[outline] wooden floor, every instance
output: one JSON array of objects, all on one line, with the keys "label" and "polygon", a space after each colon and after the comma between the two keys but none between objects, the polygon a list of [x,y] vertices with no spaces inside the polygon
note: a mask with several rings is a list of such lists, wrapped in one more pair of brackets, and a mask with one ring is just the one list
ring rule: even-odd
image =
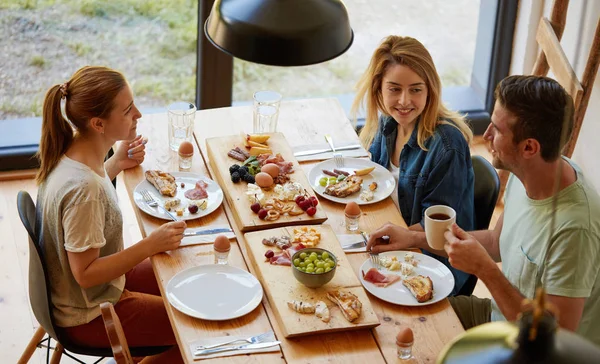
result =
[{"label": "wooden floor", "polygon": [[[37,322],[30,308],[28,297],[28,253],[27,234],[18,216],[16,205],[16,198],[18,191],[24,190],[30,193],[34,199],[38,190],[32,178],[3,180],[0,172],[0,326],[0,363],[16,363],[38,326]],[[124,220],[124,239],[126,247],[140,240],[141,236],[135,216],[134,210],[129,201],[125,187],[118,177],[117,188],[117,193]],[[482,155],[488,159],[490,158],[489,152],[480,139],[476,139],[472,149],[472,154]],[[45,350],[38,349],[30,363],[45,363]],[[475,290],[475,294],[480,297],[489,297],[489,293],[483,284],[479,282]],[[501,204],[495,211],[491,226],[495,226],[498,217],[502,210]],[[63,355],[62,363],[76,363]],[[79,357],[84,361],[89,363],[94,362],[94,358]]]}]

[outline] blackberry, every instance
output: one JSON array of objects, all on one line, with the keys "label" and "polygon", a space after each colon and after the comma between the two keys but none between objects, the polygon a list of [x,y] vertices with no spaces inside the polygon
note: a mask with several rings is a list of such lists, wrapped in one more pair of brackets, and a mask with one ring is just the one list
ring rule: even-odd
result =
[{"label": "blackberry", "polygon": [[247,168],[246,170],[244,167],[240,167],[235,173],[239,173],[237,174],[241,177],[243,177],[248,174]]},{"label": "blackberry", "polygon": [[232,174],[237,171],[239,170],[240,166],[236,164],[234,164],[230,166],[229,169],[230,174]]},{"label": "blackberry", "polygon": [[245,176],[244,174],[244,178],[243,176],[245,182],[254,184],[255,182],[255,177],[250,174],[246,174]]},{"label": "blackberry", "polygon": [[238,172],[233,172],[231,175],[231,179],[233,183],[238,183],[241,179],[241,178]]}]

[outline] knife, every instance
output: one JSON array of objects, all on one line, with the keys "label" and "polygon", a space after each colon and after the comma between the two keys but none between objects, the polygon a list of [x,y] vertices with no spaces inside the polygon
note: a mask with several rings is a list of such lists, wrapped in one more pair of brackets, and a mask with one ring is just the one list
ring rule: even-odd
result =
[{"label": "knife", "polygon": [[220,233],[232,232],[232,228],[214,228],[212,229],[202,230],[191,232],[184,232],[184,237],[215,234]]},{"label": "knife", "polygon": [[209,354],[226,351],[235,350],[239,350],[258,349],[270,347],[275,346],[280,344],[280,341],[271,341],[273,342],[268,342],[252,344],[248,344],[236,346],[222,347],[217,348],[200,350],[194,352],[194,356]]},{"label": "knife", "polygon": [[[318,149],[314,150],[302,151],[294,153],[295,158],[296,157],[312,155],[328,152],[332,152],[333,151],[329,148],[324,148],[326,149]],[[352,150],[361,148],[361,145],[354,144],[356,145],[352,145],[340,147],[336,148],[336,151]]]},{"label": "knife", "polygon": [[363,230],[362,232],[361,230],[360,235],[354,234],[342,234],[338,235],[338,239],[342,242],[350,240],[355,240],[355,238],[361,239],[362,237],[362,240],[354,243],[348,244],[343,244],[341,245],[343,250],[353,249],[366,247],[368,239],[366,234]]}]

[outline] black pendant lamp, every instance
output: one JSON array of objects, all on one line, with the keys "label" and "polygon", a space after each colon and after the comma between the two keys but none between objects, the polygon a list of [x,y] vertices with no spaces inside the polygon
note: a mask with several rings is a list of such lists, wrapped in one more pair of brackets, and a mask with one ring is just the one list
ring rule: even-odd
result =
[{"label": "black pendant lamp", "polygon": [[212,44],[224,52],[241,59],[256,63],[275,66],[301,66],[319,63],[332,59],[342,54],[351,46],[353,39],[353,32],[350,26],[348,14],[345,6],[341,0],[215,0],[212,10],[205,24],[205,34]]}]

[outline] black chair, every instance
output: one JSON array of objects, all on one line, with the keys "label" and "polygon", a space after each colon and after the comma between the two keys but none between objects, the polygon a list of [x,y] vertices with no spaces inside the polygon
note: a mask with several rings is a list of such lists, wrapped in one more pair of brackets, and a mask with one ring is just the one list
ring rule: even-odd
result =
[{"label": "black chair", "polygon": [[[47,266],[44,257],[44,241],[41,233],[42,229],[41,218],[29,193],[25,191],[19,191],[17,198],[17,206],[20,218],[29,236],[29,294],[31,306],[35,316],[40,326],[20,358],[19,363],[27,363],[33,354],[36,347],[47,347],[47,363],[50,357],[51,339],[57,340],[56,350],[52,358],[52,362],[59,362],[64,349],[72,353],[100,357],[95,363],[99,362],[105,357],[113,357],[111,347],[101,348],[83,347],[72,342],[55,324],[52,312],[52,302],[50,296],[50,285]],[[149,356],[161,353],[171,348],[171,346],[157,346],[153,347],[130,347],[131,354],[135,357]],[[85,363],[65,351],[64,354],[79,363]],[[47,334],[47,338],[40,340]]]},{"label": "black chair", "polygon": [[[496,204],[500,188],[500,180],[495,168],[483,157],[476,155],[471,157],[474,171],[474,200],[475,222],[475,230],[484,230],[488,229]],[[472,294],[477,282],[477,276],[471,275],[467,280],[457,295],[464,295],[468,296]]]}]

